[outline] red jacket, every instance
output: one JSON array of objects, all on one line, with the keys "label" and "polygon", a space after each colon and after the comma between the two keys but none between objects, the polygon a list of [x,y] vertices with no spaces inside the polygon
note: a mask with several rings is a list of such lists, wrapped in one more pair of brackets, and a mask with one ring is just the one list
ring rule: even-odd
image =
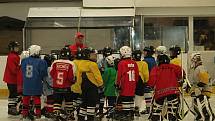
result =
[{"label": "red jacket", "polygon": [[54,61],[52,65],[50,70],[50,74],[53,80],[53,87],[56,88],[67,88],[71,87],[71,85],[75,83],[74,76],[75,76],[74,72],[75,74],[75,67],[74,63],[68,60],[57,60],[55,61]]},{"label": "red jacket", "polygon": [[75,56],[77,52],[78,48],[81,48],[79,49],[83,48],[88,47],[83,44],[79,43],[75,43],[75,44],[69,46],[71,52],[73,56]]},{"label": "red jacket", "polygon": [[118,64],[117,81],[117,85],[121,88],[120,92],[120,96],[134,96],[135,94],[136,85],[138,80],[139,76],[138,66],[137,66],[136,62],[130,59],[123,59],[125,60],[121,60]]},{"label": "red jacket", "polygon": [[165,96],[173,94],[179,94],[179,82],[181,79],[182,75],[182,71],[181,67],[176,65],[170,64],[162,64],[159,66],[157,66],[152,69],[150,75],[148,83],[149,86],[154,88],[155,92],[155,99],[158,99]]},{"label": "red jacket", "polygon": [[18,71],[20,67],[20,58],[17,52],[11,52],[8,54],[6,66],[4,74],[3,81],[9,84],[17,84],[17,77]]},{"label": "red jacket", "polygon": [[22,94],[23,88],[23,80],[21,66],[19,70],[18,69],[17,80],[17,90],[18,94]]}]

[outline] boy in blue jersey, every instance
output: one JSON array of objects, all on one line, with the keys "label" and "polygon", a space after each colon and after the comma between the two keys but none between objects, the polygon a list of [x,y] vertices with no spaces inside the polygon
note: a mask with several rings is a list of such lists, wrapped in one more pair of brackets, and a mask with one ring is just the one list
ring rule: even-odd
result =
[{"label": "boy in blue jersey", "polygon": [[29,49],[29,57],[22,60],[21,65],[22,72],[23,76],[23,108],[22,112],[23,120],[25,120],[29,115],[29,108],[30,100],[33,99],[33,102],[35,106],[35,112],[36,120],[41,118],[41,101],[40,97],[42,93],[42,82],[43,78],[47,76],[47,64],[44,60],[40,59],[40,55],[41,47],[37,45],[31,45]]},{"label": "boy in blue jersey", "polygon": [[[155,50],[153,46],[148,46],[150,47],[145,47],[143,51],[144,51],[144,60],[148,65],[148,71],[150,75],[150,72],[155,65],[156,67],[156,61],[154,57],[153,56],[154,52],[155,54]],[[152,97],[152,93],[150,88],[145,84],[144,85],[144,90],[143,88],[144,92],[144,96],[146,105],[146,110],[142,111],[141,114],[149,114],[151,105]]]}]

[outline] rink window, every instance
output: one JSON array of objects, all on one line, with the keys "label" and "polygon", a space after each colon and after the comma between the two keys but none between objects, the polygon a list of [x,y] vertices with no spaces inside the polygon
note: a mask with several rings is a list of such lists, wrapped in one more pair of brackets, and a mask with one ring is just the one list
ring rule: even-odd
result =
[{"label": "rink window", "polygon": [[194,17],[194,34],[193,32],[194,40],[194,50],[198,51],[211,50],[215,50],[215,45],[214,47],[215,43],[215,17]]},{"label": "rink window", "polygon": [[162,45],[166,46],[168,48],[172,46],[173,45],[177,45],[181,47],[183,51],[184,50],[187,51],[188,32],[188,18],[186,17],[145,17],[144,20],[144,35],[145,45],[147,46],[152,45],[155,47]]}]

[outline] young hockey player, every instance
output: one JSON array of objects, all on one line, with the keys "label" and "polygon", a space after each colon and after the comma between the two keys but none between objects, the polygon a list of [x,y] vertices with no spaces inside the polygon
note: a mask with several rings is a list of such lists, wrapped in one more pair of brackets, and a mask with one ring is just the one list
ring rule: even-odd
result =
[{"label": "young hockey player", "polygon": [[176,45],[177,46],[173,46],[169,48],[171,61],[169,62],[172,64],[179,65],[177,66],[182,66],[181,63],[181,59],[177,58],[179,57],[177,56],[181,54],[181,48],[180,47]]},{"label": "young hockey player", "polygon": [[78,108],[77,111],[77,115],[79,114],[80,106],[81,102],[82,104],[81,95],[82,91],[81,90],[81,85],[82,79],[81,74],[79,70],[80,66],[82,66],[82,62],[83,62],[82,56],[81,49],[78,49],[75,57],[73,61],[76,67],[75,78],[76,76],[76,81],[71,87],[72,94],[73,108]]},{"label": "young hockey player", "polygon": [[157,55],[166,54],[167,52],[167,48],[164,46],[158,46],[156,49],[156,53]]},{"label": "young hockey player", "polygon": [[173,64],[170,64],[170,60],[168,56],[164,54],[160,54],[157,58],[158,66],[154,67],[151,71],[148,83],[147,84],[155,90],[154,94],[154,98],[152,106],[152,111],[150,116],[150,120],[153,121],[163,121],[164,117],[168,120],[171,121],[177,121],[179,120],[177,116],[178,116],[177,111],[178,113],[179,101],[180,100],[179,98],[180,94],[179,90],[179,86],[181,82],[182,76],[182,71],[181,67]]},{"label": "young hockey player", "polygon": [[56,60],[52,63],[50,71],[50,74],[53,80],[53,82],[54,96],[53,94],[54,100],[53,111],[55,119],[57,120],[60,118],[62,103],[64,99],[65,103],[65,107],[64,107],[67,117],[66,121],[67,120],[73,120],[73,114],[72,116],[73,111],[72,104],[71,86],[75,83],[75,73],[76,69],[75,65],[72,61],[68,60],[71,58],[71,53],[68,47],[65,47],[60,50],[59,60]]},{"label": "young hockey player", "polygon": [[102,86],[103,86],[103,82],[101,74],[98,67],[97,62],[96,64],[97,55],[96,51],[93,49],[87,48],[83,48],[82,51],[84,62],[82,64],[79,68],[82,78],[81,88],[82,92],[82,101],[83,101],[81,105],[80,112],[78,117],[78,121],[83,121],[85,120],[85,116],[87,117],[87,121],[94,121],[95,117],[96,109],[96,104],[98,104],[99,99],[98,88]]},{"label": "young hockey player", "polygon": [[[112,48],[111,48],[107,46],[108,47],[106,47],[102,50],[103,58],[100,62],[98,62],[99,69],[102,75],[103,75],[104,71],[107,67],[108,65],[106,59],[108,56],[112,55],[113,51]],[[100,88],[99,89],[99,99],[100,97],[99,106],[99,115],[103,113],[104,101],[105,103],[104,88],[102,87]]]},{"label": "young hockey player", "polygon": [[154,52],[155,54],[155,50],[153,46],[148,46],[150,47],[146,47],[143,49],[144,53],[143,52],[144,56],[144,61],[146,61],[148,65],[149,73],[153,67],[156,66],[156,61],[154,57],[153,56]]},{"label": "young hockey player", "polygon": [[133,59],[135,60],[138,66],[139,74],[139,79],[136,86],[135,97],[135,114],[136,116],[140,116],[139,111],[142,105],[144,90],[144,84],[146,84],[149,78],[149,74],[148,65],[146,62],[141,60],[142,53],[141,50],[135,50],[132,54]]},{"label": "young hockey player", "polygon": [[215,118],[214,114],[212,111],[210,104],[209,99],[212,93],[212,91],[209,85],[209,81],[210,77],[209,74],[204,66],[202,62],[201,54],[199,53],[193,53],[191,56],[191,66],[194,71],[193,72],[193,80],[192,84],[193,88],[191,92],[192,99],[192,103],[195,114],[195,121],[213,121]]},{"label": "young hockey player", "polygon": [[[149,74],[150,72],[155,65],[156,67],[156,61],[154,57],[153,56],[154,52],[155,54],[155,50],[153,46],[148,46],[150,47],[145,47],[143,51],[144,51],[144,61],[148,64],[148,68]],[[144,110],[140,113],[143,114],[148,114],[150,113],[150,109],[152,101],[152,90],[148,87],[146,83],[144,83],[144,95],[146,106],[146,110]]]},{"label": "young hockey player", "polygon": [[44,60],[46,61],[48,67],[47,71],[48,75],[44,80],[43,85],[43,94],[46,98],[44,107],[42,110],[42,114],[46,117],[48,118],[52,118],[53,116],[52,117],[53,107],[53,101],[54,103],[53,96],[53,90],[52,85],[53,87],[53,81],[51,77],[50,72],[51,66],[54,61],[55,59],[56,61],[56,57],[54,55],[50,54],[44,56]]},{"label": "young hockey player", "polygon": [[[108,106],[111,108],[115,106],[116,102],[117,94],[116,96],[117,91],[115,86],[116,74],[117,73],[115,68],[114,66],[114,62],[115,58],[111,55],[110,55],[106,57],[107,65],[107,67],[106,67],[103,75],[102,75],[104,82],[104,94],[107,99]],[[107,117],[108,118],[112,117],[113,115],[112,113],[114,112],[108,112]]]},{"label": "young hockey player", "polygon": [[6,68],[5,68],[3,80],[7,85],[9,91],[8,104],[8,114],[11,115],[18,115],[17,106],[18,97],[17,90],[17,76],[19,71],[18,71],[20,67],[20,61],[19,52],[19,48],[20,44],[17,42],[13,41],[9,43],[8,47],[10,52],[9,53],[7,59]]},{"label": "young hockey player", "polygon": [[118,63],[118,67],[117,78],[116,84],[119,90],[119,95],[117,104],[118,106],[121,105],[122,107],[122,109],[117,109],[117,115],[119,115],[120,116],[115,117],[120,119],[123,118],[124,118],[127,120],[133,120],[134,116],[134,100],[136,85],[138,81],[139,73],[137,63],[131,59],[132,53],[131,48],[127,46],[124,46],[120,48],[121,61]]},{"label": "young hockey player", "polygon": [[30,100],[33,99],[34,104],[35,108],[35,112],[36,120],[41,118],[41,102],[40,97],[42,93],[42,82],[45,76],[46,78],[47,74],[47,65],[45,61],[41,59],[40,60],[40,55],[41,47],[37,45],[31,45],[29,48],[29,57],[22,60],[21,65],[23,77],[23,108],[22,112],[23,120],[25,120],[30,115],[29,112],[29,108]]}]

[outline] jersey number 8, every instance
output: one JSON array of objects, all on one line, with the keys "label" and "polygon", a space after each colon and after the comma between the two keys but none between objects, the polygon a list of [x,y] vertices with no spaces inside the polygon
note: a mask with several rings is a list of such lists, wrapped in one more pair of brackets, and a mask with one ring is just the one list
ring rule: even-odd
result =
[{"label": "jersey number 8", "polygon": [[33,66],[31,65],[27,65],[26,68],[26,77],[31,78],[33,77]]}]

